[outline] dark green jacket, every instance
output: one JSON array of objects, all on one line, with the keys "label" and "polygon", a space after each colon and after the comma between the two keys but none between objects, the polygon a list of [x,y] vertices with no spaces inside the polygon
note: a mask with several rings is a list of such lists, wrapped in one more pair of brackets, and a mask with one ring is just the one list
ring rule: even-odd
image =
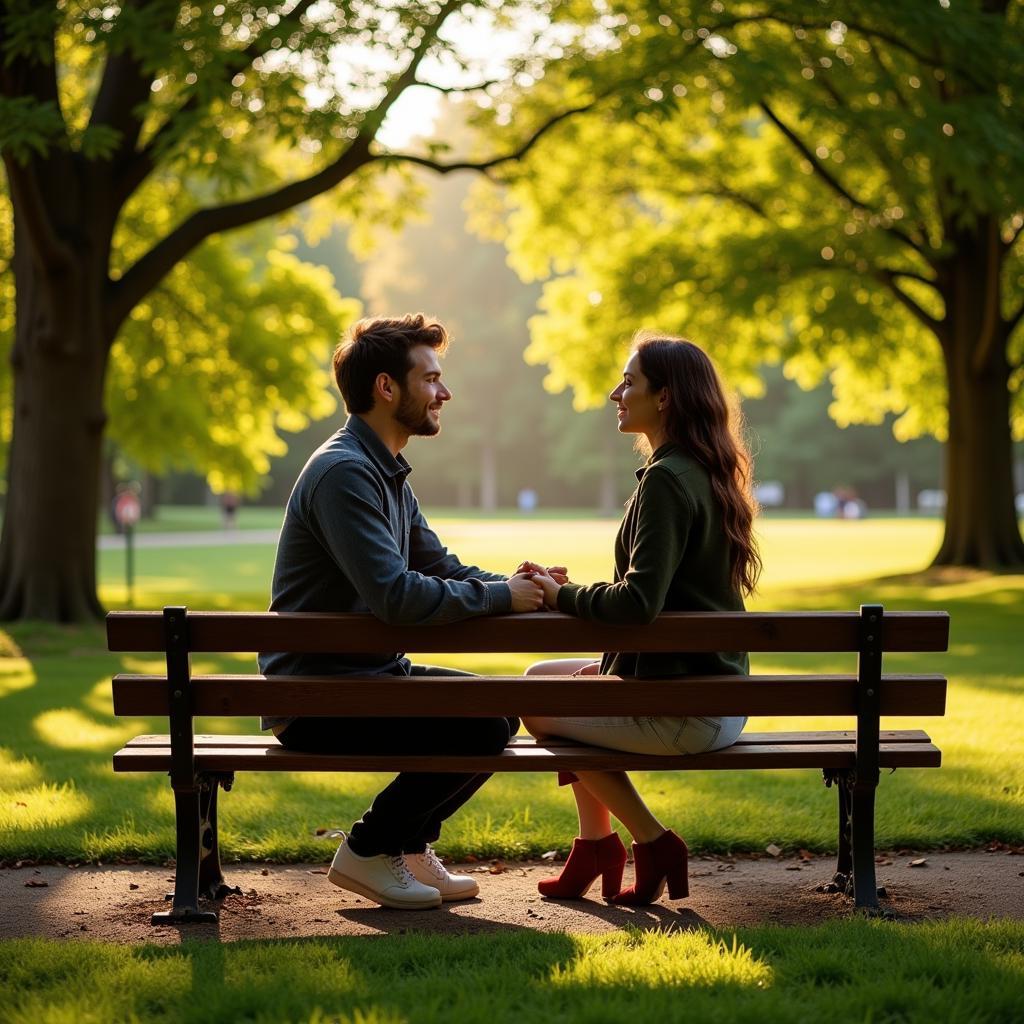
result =
[{"label": "dark green jacket", "polygon": [[[630,498],[616,539],[614,582],[563,586],[558,594],[558,610],[593,621],[618,624],[648,624],[662,611],[743,611],[743,600],[730,581],[730,551],[720,507],[714,496],[708,471],[673,443],[662,445],[637,473],[638,487]],[[607,653],[602,660],[601,673],[641,677],[749,673],[749,664],[746,652],[718,653]]]}]

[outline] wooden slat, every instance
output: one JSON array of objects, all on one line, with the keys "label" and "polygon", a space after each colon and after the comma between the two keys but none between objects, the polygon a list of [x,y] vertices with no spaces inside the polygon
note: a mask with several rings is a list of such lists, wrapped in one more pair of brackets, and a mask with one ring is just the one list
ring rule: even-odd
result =
[{"label": "wooden slat", "polygon": [[[390,626],[371,616],[309,613],[189,612],[189,648],[195,652],[253,652],[257,651],[334,652],[414,651],[419,653],[466,652],[680,651],[835,652],[858,650],[859,613],[853,612],[697,613],[665,613],[649,626],[619,626],[594,623],[554,612],[479,618],[442,626]],[[882,647],[885,651],[945,651],[948,645],[949,618],[945,612],[891,612],[883,616]],[[107,618],[108,648],[115,652],[152,652],[164,650],[162,612],[111,612]]]},{"label": "wooden slat", "polygon": [[[587,747],[555,749],[539,746],[512,747],[495,756],[413,755],[339,755],[298,753],[269,742],[264,748],[210,747],[196,753],[197,768],[206,771],[305,771],[345,772],[454,771],[462,772],[592,770],[685,770],[775,768],[844,768],[854,765],[854,745],[769,743],[753,745],[738,745],[705,755],[647,756]],[[880,767],[939,767],[942,753],[930,743],[888,743],[880,745]],[[125,747],[114,756],[114,770],[120,772],[168,770],[170,760],[170,748]]]},{"label": "wooden slat", "polygon": [[[791,745],[808,744],[849,744],[855,742],[856,733],[852,730],[824,730],[820,731],[767,733],[761,732],[744,732],[736,742],[742,746],[776,743]],[[237,734],[197,734],[194,738],[195,749],[200,750],[210,747],[265,748],[272,747],[278,742],[268,735]],[[930,743],[930,737],[925,731],[917,729],[902,730],[882,730],[879,737],[883,743]],[[170,735],[149,734],[135,737],[125,745],[125,749],[169,748]],[[556,737],[548,740],[543,745],[550,749],[575,748],[580,745],[567,740],[560,740]],[[530,736],[516,736],[511,741],[510,746],[518,747],[536,746],[536,741]]]},{"label": "wooden slat", "polygon": [[[381,676],[359,677],[270,677],[239,675],[212,675],[193,678],[193,712],[197,715],[228,716],[308,716],[432,717],[457,713],[464,716],[521,715],[590,716],[613,715],[855,715],[857,678],[850,675],[788,675],[745,677],[691,677],[661,680],[597,676],[574,678],[558,676],[420,677]],[[880,710],[883,715],[943,715],[945,707],[945,678],[927,675],[885,675],[881,687]],[[117,715],[167,715],[169,710],[167,684],[161,677],[118,675],[113,680],[114,710]]]}]

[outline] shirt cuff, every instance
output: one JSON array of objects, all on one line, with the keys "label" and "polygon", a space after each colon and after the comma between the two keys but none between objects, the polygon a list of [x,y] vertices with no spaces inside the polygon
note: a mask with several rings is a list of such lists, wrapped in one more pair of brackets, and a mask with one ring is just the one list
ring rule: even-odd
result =
[{"label": "shirt cuff", "polygon": [[558,610],[566,614],[574,615],[578,615],[576,604],[576,595],[582,588],[581,584],[568,583],[561,586],[557,594],[557,604]]},{"label": "shirt cuff", "polygon": [[496,615],[512,613],[512,598],[510,586],[507,582],[485,582],[489,596],[489,603],[488,614]]}]

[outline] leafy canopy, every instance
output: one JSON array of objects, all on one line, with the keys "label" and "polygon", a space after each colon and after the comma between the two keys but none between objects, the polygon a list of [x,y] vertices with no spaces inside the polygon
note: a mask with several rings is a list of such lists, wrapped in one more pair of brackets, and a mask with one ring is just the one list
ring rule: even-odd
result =
[{"label": "leafy canopy", "polygon": [[[570,5],[564,16],[591,23],[594,52],[550,67],[541,85],[514,97],[517,111],[535,117],[563,93],[602,98],[594,112],[558,127],[522,165],[508,169],[504,233],[514,266],[526,280],[546,278],[539,316],[532,320],[530,358],[548,364],[552,389],[573,388],[581,404],[600,402],[633,332],[643,326],[686,335],[705,346],[741,390],[759,394],[758,364],[783,360],[787,374],[808,388],[829,374],[836,396],[830,410],[839,423],[877,423],[893,412],[897,436],[945,435],[946,392],[939,337],[946,328],[942,268],[959,243],[958,233],[993,215],[1009,248],[1000,282],[1003,317],[1018,316],[1024,294],[1024,46],[1018,2],[1005,20],[965,3],[799,2],[667,5],[639,0]],[[1016,436],[1024,436],[1021,390],[1024,331],[1010,337]]]}]

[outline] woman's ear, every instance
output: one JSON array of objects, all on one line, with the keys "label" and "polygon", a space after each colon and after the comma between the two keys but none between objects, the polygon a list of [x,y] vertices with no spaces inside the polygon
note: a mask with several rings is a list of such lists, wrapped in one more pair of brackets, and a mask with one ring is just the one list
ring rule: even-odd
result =
[{"label": "woman's ear", "polygon": [[667,388],[663,388],[658,399],[658,411],[661,412],[667,409],[669,404],[669,392]]}]

